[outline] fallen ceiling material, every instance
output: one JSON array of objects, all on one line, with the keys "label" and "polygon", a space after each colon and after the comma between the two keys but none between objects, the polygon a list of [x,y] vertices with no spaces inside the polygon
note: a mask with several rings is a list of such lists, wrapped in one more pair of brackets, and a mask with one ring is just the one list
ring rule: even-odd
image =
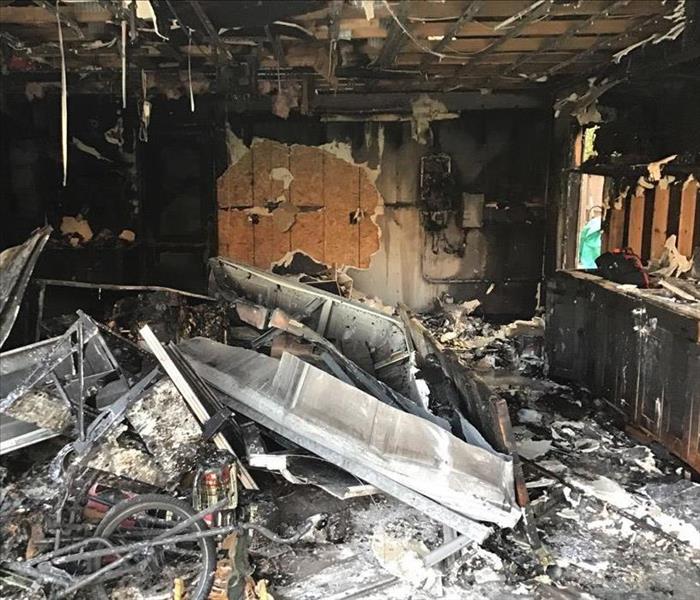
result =
[{"label": "fallen ceiling material", "polygon": [[[337,461],[351,473],[385,491],[410,489],[431,499],[435,502],[419,501],[413,506],[433,506],[425,512],[464,533],[482,541],[488,530],[459,517],[459,512],[471,518],[513,527],[521,515],[514,502],[511,463],[506,457],[499,457],[478,448],[472,447],[421,419],[385,405],[370,396],[287,353],[278,361],[272,358],[262,361],[256,353],[196,338],[183,344],[182,349],[194,362],[195,368],[209,383],[230,397],[230,406],[257,420],[262,419],[272,429],[333,462]],[[408,492],[406,500],[418,497]]]},{"label": "fallen ceiling material", "polygon": [[[211,297],[113,285],[113,306],[102,309],[107,326],[80,312],[62,335],[0,354],[0,411],[26,427],[11,434],[7,450],[25,449],[3,458],[0,510],[0,596],[19,599],[30,588],[63,597],[102,590],[112,597],[171,597],[173,588],[192,600],[210,598],[266,598],[268,579],[284,597],[347,599],[379,590],[396,599],[417,593],[435,597],[445,585],[458,598],[468,590],[494,600],[506,592],[552,594],[555,585],[626,591],[640,579],[647,590],[657,588],[650,560],[664,560],[664,569],[692,560],[700,539],[677,489],[693,501],[699,487],[672,474],[676,466],[604,425],[598,406],[587,400],[600,423],[587,415],[581,392],[542,379],[542,325],[537,319],[494,328],[475,316],[477,302],[456,303],[444,296],[431,314],[416,316],[399,306],[400,319],[297,280],[216,258],[211,264]],[[619,539],[630,539],[629,550],[644,563],[625,564],[620,557]],[[608,563],[625,574],[611,583],[597,580]],[[104,291],[74,282],[64,287],[91,293]],[[541,545],[540,531],[557,550],[556,556]],[[682,581],[668,584],[681,598]],[[650,543],[634,546],[636,536]]]},{"label": "fallen ceiling material", "polygon": [[238,304],[243,300],[264,306],[270,311],[277,307],[290,315],[296,315],[305,310],[312,301],[321,300],[322,306],[306,324],[320,336],[332,341],[354,363],[361,365],[379,380],[411,399],[418,399],[412,384],[410,346],[401,322],[395,318],[371,309],[359,302],[344,299],[331,293],[239,263],[217,258],[211,260],[210,295]]}]

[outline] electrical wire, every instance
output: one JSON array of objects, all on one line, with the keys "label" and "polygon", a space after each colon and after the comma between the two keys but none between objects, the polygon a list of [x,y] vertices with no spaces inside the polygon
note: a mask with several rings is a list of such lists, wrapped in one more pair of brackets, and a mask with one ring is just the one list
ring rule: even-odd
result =
[{"label": "electrical wire", "polygon": [[121,57],[122,75],[121,79],[122,87],[122,108],[126,110],[127,102],[127,83],[126,79],[127,75],[126,50],[127,28],[127,20],[121,20]]},{"label": "electrical wire", "polygon": [[195,112],[195,101],[193,92],[192,79],[191,60],[192,38],[192,34],[191,30],[188,30],[188,56],[187,60],[188,72],[188,80],[189,90],[190,106],[191,112]]},{"label": "electrical wire", "polygon": [[59,8],[59,1],[56,1],[56,17],[57,21],[61,63],[61,146],[63,166],[63,177],[62,184],[64,188],[67,184],[68,162],[68,118],[67,95],[67,82],[65,56],[64,43]]},{"label": "electrical wire", "polygon": [[424,45],[414,36],[411,33],[404,25],[391,8],[387,0],[382,0],[384,5],[393,19],[401,29],[406,36],[421,50],[426,53],[430,54],[439,58],[458,58],[471,59],[474,55],[474,53],[447,53],[437,52]]}]

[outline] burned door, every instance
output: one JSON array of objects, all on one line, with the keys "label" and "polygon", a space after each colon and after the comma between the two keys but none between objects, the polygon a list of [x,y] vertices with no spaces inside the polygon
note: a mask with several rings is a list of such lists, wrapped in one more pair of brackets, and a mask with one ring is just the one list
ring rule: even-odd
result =
[{"label": "burned door", "polygon": [[191,291],[204,291],[206,287],[206,263],[213,247],[213,233],[215,198],[215,179],[212,135],[200,130],[152,134],[148,143],[141,144],[143,172],[141,173],[142,181],[143,228],[146,233],[149,247],[148,260],[148,283],[164,285]]}]

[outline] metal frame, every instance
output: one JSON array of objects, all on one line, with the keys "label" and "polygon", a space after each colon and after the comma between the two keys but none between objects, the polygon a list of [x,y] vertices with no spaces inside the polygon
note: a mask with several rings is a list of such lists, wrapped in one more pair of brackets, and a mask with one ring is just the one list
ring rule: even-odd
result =
[{"label": "metal frame", "polygon": [[[55,594],[55,598],[63,598],[81,589],[95,585],[107,580],[109,575],[128,560],[141,552],[157,547],[187,541],[194,541],[204,538],[221,536],[253,530],[276,543],[291,544],[296,543],[323,519],[326,515],[316,515],[309,518],[291,537],[281,537],[262,525],[247,522],[212,528],[194,533],[178,534],[194,523],[217,511],[227,508],[229,500],[226,498],[178,523],[172,528],[150,540],[115,546],[108,539],[101,537],[92,537],[55,550],[49,553],[26,561],[3,564],[3,569],[46,584],[59,586],[63,588]],[[118,559],[85,576],[74,576],[56,566],[116,555],[121,555]],[[103,549],[84,551],[86,547],[96,544],[105,545]]]}]

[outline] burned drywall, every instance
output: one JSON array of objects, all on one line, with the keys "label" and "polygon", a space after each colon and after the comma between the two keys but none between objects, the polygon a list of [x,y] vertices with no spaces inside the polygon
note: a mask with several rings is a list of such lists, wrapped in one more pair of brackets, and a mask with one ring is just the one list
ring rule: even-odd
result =
[{"label": "burned drywall", "polygon": [[[377,186],[384,199],[384,211],[376,220],[382,231],[380,251],[373,257],[369,270],[349,270],[358,289],[370,290],[389,303],[402,301],[415,308],[424,308],[444,290],[460,300],[481,299],[483,313],[493,315],[529,315],[535,310],[541,273],[544,239],[545,184],[547,167],[549,117],[542,111],[465,111],[457,119],[431,123],[433,145],[422,145],[414,140],[410,123],[391,123],[382,125],[382,150]],[[421,157],[437,151],[450,156],[458,204],[465,212],[454,211],[445,229],[435,236],[426,231],[419,214],[419,174]],[[473,196],[481,199],[479,218],[475,220],[468,213],[468,204]]]},{"label": "burned drywall", "polygon": [[[476,111],[461,114],[458,118],[431,123],[430,136],[417,139],[412,122],[329,122],[285,121],[264,119],[232,122],[233,133],[229,135],[231,166],[218,178],[219,253],[266,269],[296,249],[318,262],[348,269],[357,289],[369,291],[390,303],[402,301],[415,308],[425,308],[444,290],[461,299],[480,297],[485,314],[529,315],[536,308],[544,240],[544,201],[550,119],[545,111],[513,111]],[[457,206],[440,240],[426,232],[419,210],[419,175],[422,156],[439,151],[451,157]],[[462,215],[463,193],[481,199],[477,222]],[[282,226],[275,226],[275,212],[283,210]],[[338,214],[335,222],[328,214]],[[362,243],[356,253],[357,238]]]}]

